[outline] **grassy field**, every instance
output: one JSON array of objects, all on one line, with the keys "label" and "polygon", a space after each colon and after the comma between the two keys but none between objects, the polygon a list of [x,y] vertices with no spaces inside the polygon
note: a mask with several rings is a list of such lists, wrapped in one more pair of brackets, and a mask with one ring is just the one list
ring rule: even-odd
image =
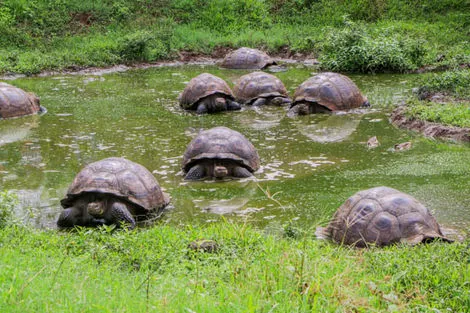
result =
[{"label": "grassy field", "polygon": [[470,62],[470,51],[468,40],[470,29],[470,3],[464,0],[412,2],[401,0],[355,0],[351,1],[333,0],[314,1],[310,0],[267,0],[263,1],[239,0],[132,0],[128,1],[60,0],[4,0],[0,9],[0,73],[17,73],[32,74],[51,69],[74,69],[78,67],[103,66],[121,63],[149,62],[178,58],[181,51],[211,55],[218,47],[231,48],[246,46],[261,48],[273,54],[279,53],[290,54],[300,53],[320,59],[323,69],[345,72],[362,72],[366,73],[411,71],[423,66],[450,68]]},{"label": "grassy field", "polygon": [[[444,244],[440,242],[414,247],[399,246],[382,249],[355,250],[314,239],[313,231],[300,232],[292,239],[287,233],[267,234],[243,224],[220,223],[216,225],[191,227],[183,229],[162,225],[129,233],[104,229],[84,229],[70,233],[32,230],[21,227],[8,227],[0,230],[0,261],[2,265],[0,276],[0,308],[2,312],[226,312],[431,312],[439,311],[467,312],[470,306],[469,269],[470,251],[467,243]],[[220,247],[217,253],[196,252],[187,248],[190,241],[201,238],[214,239]]]},{"label": "grassy field", "polygon": [[[280,229],[275,232],[257,229],[247,224],[222,223],[184,227],[161,225],[129,232],[110,228],[80,229],[70,232],[31,229],[14,220],[15,200],[5,193],[0,194],[0,312],[445,312],[470,312],[470,241],[447,244],[439,242],[411,247],[400,245],[386,248],[351,249],[314,238],[315,225],[310,229]],[[61,0],[3,0],[0,7],[0,74],[11,73],[34,74],[43,71],[176,59],[181,51],[210,55],[220,47],[229,48],[244,46],[258,47],[272,53],[299,53],[320,59],[323,69],[339,71],[368,73],[413,71],[423,66],[454,69],[470,62],[470,3],[465,0],[432,0],[428,1],[380,0],[269,0],[264,1],[246,0],[131,0],[127,1]],[[194,252],[187,247],[190,242],[202,238],[215,240],[220,247],[217,253]],[[468,118],[468,105],[444,115],[461,126]],[[435,79],[426,87],[431,92],[448,90]],[[431,116],[433,111],[426,106],[414,114]],[[466,88],[461,89],[449,90],[453,97]],[[444,81],[453,81],[451,75]]]},{"label": "grassy field", "polygon": [[[439,242],[411,247],[402,245],[385,248],[354,249],[337,245],[315,238],[314,229],[300,229],[286,228],[268,231],[256,229],[247,224],[227,222],[180,227],[161,225],[131,231],[117,230],[107,227],[95,229],[79,229],[72,231],[40,230],[22,226],[11,214],[4,214],[0,228],[0,312],[276,312],[467,312],[470,305],[470,248],[469,241],[450,244]],[[188,244],[197,239],[214,240],[219,247],[215,253],[190,250]],[[0,204],[3,213],[14,209],[15,198],[2,192]]]},{"label": "grassy field", "polygon": [[[427,121],[436,122],[445,125],[470,128],[470,70],[464,69],[462,70],[450,71],[439,73],[427,74],[422,77],[420,86],[416,92],[416,96],[407,101],[407,105],[406,114],[410,117]],[[442,98],[442,100],[429,101],[436,97]]]}]

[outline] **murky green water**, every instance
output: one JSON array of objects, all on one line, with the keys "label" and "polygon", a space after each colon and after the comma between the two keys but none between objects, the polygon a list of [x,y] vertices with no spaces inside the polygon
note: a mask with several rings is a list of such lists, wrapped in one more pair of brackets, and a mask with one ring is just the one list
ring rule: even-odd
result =
[{"label": "murky green water", "polygon": [[[227,80],[230,85],[245,71],[222,70],[209,66],[191,66],[186,67],[157,68],[102,75],[62,76],[17,79],[11,83],[40,95],[42,104],[49,110],[46,115],[0,121],[0,188],[17,192],[28,220],[37,227],[53,227],[61,209],[59,202],[76,173],[86,164],[111,156],[122,156],[141,164],[154,173],[160,183],[171,195],[174,209],[166,214],[162,221],[175,224],[191,224],[197,222],[212,222],[224,218],[250,222],[263,227],[276,227],[290,223],[304,227],[328,220],[339,205],[356,191],[385,184],[411,194],[430,208],[442,225],[467,230],[470,224],[470,146],[434,141],[390,125],[386,114],[410,93],[416,75],[350,76],[368,97],[374,108],[363,113],[340,115],[320,115],[288,119],[284,108],[266,107],[256,110],[249,108],[237,112],[200,116],[187,113],[179,108],[177,97],[191,78],[203,72],[209,72]],[[262,165],[255,179],[229,182],[184,182],[180,170],[180,165],[186,146],[199,130],[224,125],[243,133],[258,149]],[[311,75],[312,69],[294,66],[289,71],[275,74],[283,81],[290,92]],[[412,140],[413,146],[410,151],[392,152],[394,144]],[[377,149],[367,149],[366,140],[376,135],[381,144]]]}]

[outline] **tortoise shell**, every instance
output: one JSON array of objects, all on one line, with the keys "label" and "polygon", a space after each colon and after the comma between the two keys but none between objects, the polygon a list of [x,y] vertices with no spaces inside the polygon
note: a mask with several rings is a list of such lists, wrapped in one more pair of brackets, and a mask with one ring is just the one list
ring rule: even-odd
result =
[{"label": "tortoise shell", "polygon": [[130,202],[143,209],[144,212],[148,212],[163,208],[169,203],[168,196],[163,193],[156,179],[145,167],[124,158],[110,157],[90,164],[85,167],[78,173],[69,187],[65,198],[61,200],[61,205],[65,208],[72,206],[75,200],[81,196],[88,193],[97,193],[110,195]]},{"label": "tortoise shell", "polygon": [[324,232],[326,236],[339,243],[364,247],[371,243],[380,246],[384,246],[399,242],[406,242],[412,244],[416,244],[438,238],[446,239],[442,233],[440,227],[427,208],[411,196],[392,188],[382,186],[358,192],[348,199],[336,212],[333,219]]},{"label": "tortoise shell", "polygon": [[6,83],[0,82],[0,118],[8,118],[21,116],[35,114],[41,110],[39,103],[39,98],[32,93],[28,93],[17,87],[10,85]]},{"label": "tortoise shell", "polygon": [[234,97],[232,91],[226,82],[222,79],[218,77],[207,73],[203,73],[190,80],[190,81],[182,92],[179,97],[180,104],[184,109],[193,110],[197,109],[197,103],[202,99],[208,96],[215,94],[221,94],[233,101]]},{"label": "tortoise shell", "polygon": [[273,97],[277,96],[288,97],[288,93],[284,85],[280,79],[273,75],[263,72],[253,72],[242,76],[237,81],[233,90],[235,97],[237,101],[246,104],[250,104],[258,98],[267,97]]},{"label": "tortoise shell", "polygon": [[264,52],[259,50],[250,48],[242,47],[226,55],[222,62],[220,66],[223,68],[236,69],[262,69],[270,65],[276,64],[276,62]]},{"label": "tortoise shell", "polygon": [[239,163],[251,172],[256,171],[260,165],[259,157],[256,149],[250,141],[240,133],[226,127],[216,127],[214,128],[200,132],[189,144],[184,154],[182,166],[184,172],[187,172],[194,164],[201,160],[212,159],[219,159],[232,160]]},{"label": "tortoise shell", "polygon": [[315,102],[327,108],[332,111],[348,110],[362,106],[367,100],[361,93],[356,84],[348,77],[340,74],[329,72],[325,72],[312,77],[303,82],[296,90],[294,96],[294,100],[291,107],[302,101]]}]

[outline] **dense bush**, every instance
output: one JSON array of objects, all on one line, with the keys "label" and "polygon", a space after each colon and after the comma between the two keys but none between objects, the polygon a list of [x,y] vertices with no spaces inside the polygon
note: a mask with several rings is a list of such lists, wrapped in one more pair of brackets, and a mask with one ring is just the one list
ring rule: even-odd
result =
[{"label": "dense bush", "polygon": [[348,26],[342,30],[332,29],[327,35],[322,47],[322,54],[321,58],[324,68],[332,71],[349,72],[374,73],[385,72],[403,72],[414,69],[422,65],[424,58],[426,52],[422,41],[402,36],[398,34],[390,34],[384,32],[375,36],[369,34],[364,26],[347,21]]},{"label": "dense bush", "polygon": [[470,105],[467,103],[450,103],[444,104],[432,102],[414,101],[407,101],[407,114],[408,116],[422,120],[453,126],[470,128]]},{"label": "dense bush", "polygon": [[427,75],[420,80],[420,86],[417,91],[418,97],[422,99],[427,98],[434,93],[439,92],[445,93],[454,96],[470,100],[470,70],[466,69],[466,70],[449,71],[441,73],[436,73]]},{"label": "dense bush", "polygon": [[[427,121],[435,122],[447,125],[461,127],[470,127],[470,70],[465,70],[447,71],[447,72],[427,74],[422,76],[418,82],[419,86],[416,91],[417,98],[412,98],[407,101],[406,113],[409,117]],[[430,99],[437,94],[445,95],[439,102],[433,101],[421,101]]]},{"label": "dense bush", "polygon": [[286,51],[308,53],[322,60],[326,69],[341,71],[364,72],[407,71],[425,64],[437,64],[447,68],[470,62],[468,39],[470,24],[470,3],[465,0],[422,1],[386,0],[140,0],[97,1],[90,0],[3,0],[0,9],[0,73],[15,72],[30,74],[49,69],[60,69],[79,66],[99,66],[120,63],[161,60],[176,56],[178,50],[188,50],[198,53],[211,53],[217,46],[229,47],[250,46],[264,49],[271,53]]}]

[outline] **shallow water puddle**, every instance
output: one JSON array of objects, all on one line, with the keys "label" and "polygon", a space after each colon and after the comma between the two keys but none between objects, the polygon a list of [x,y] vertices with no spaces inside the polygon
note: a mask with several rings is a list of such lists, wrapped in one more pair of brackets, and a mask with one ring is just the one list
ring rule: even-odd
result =
[{"label": "shallow water puddle", "polygon": [[[389,186],[413,195],[430,209],[442,225],[464,230],[470,225],[470,146],[428,140],[417,134],[397,129],[389,124],[387,115],[392,107],[405,99],[414,85],[416,75],[350,75],[371,102],[373,108],[346,114],[306,116],[293,119],[285,117],[286,107],[244,108],[238,112],[199,116],[185,112],[179,107],[177,97],[191,78],[203,72],[208,72],[223,78],[232,86],[235,79],[248,72],[224,70],[211,66],[184,66],[178,67],[144,69],[98,75],[66,75],[17,79],[10,83],[38,94],[49,113],[42,116],[33,116],[0,122],[0,188],[18,193],[24,210],[17,213],[37,227],[53,227],[61,209],[59,202],[73,178],[84,165],[110,156],[122,156],[144,165],[155,175],[164,189],[171,195],[174,208],[162,218],[163,222],[178,224],[206,223],[227,219],[247,221],[261,227],[288,223],[307,228],[327,221],[339,205],[357,191],[381,185]],[[262,166],[253,179],[223,182],[184,182],[179,165],[187,145],[200,130],[222,125],[230,127],[244,134],[258,148]],[[307,66],[273,74],[282,80],[291,94],[300,83],[313,74]],[[393,151],[394,144],[412,141],[412,148],[406,151]],[[368,149],[367,142],[374,135],[381,145],[373,149]]]}]

